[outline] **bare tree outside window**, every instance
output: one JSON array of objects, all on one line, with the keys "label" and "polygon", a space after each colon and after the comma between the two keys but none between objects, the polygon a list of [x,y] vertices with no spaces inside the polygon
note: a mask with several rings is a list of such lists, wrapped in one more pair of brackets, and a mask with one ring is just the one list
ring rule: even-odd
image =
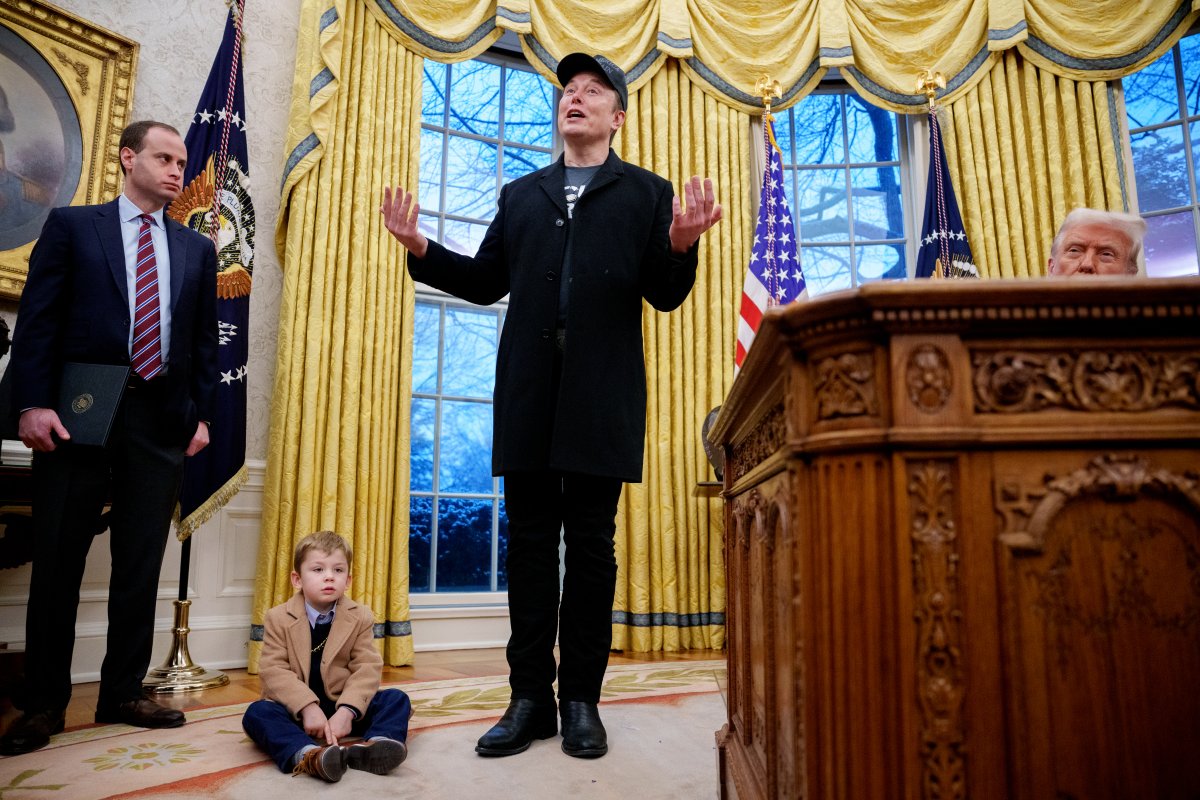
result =
[{"label": "bare tree outside window", "polygon": [[[504,304],[484,309],[438,295],[422,294],[416,303],[412,362],[413,390],[411,419],[410,586],[412,593],[489,592],[506,591],[507,518],[504,510],[503,479],[491,476],[492,405],[497,349],[504,316]],[[449,65],[426,60],[424,70],[419,190],[422,232],[458,252],[474,254],[494,214],[501,186],[552,162],[554,88],[520,61],[490,54],[475,60]]]},{"label": "bare tree outside window", "polygon": [[1145,68],[1123,80],[1123,85],[1139,212],[1145,218],[1148,228],[1145,240],[1146,273],[1152,276],[1197,275],[1200,261],[1200,202],[1197,165],[1200,160],[1200,33],[1193,33]]},{"label": "bare tree outside window", "polygon": [[900,134],[894,114],[862,101],[847,88],[820,90],[776,117],[775,132],[783,154],[788,201],[799,223],[802,267],[810,294],[848,288],[883,278],[905,278],[907,271],[907,247],[901,174],[902,166]]}]

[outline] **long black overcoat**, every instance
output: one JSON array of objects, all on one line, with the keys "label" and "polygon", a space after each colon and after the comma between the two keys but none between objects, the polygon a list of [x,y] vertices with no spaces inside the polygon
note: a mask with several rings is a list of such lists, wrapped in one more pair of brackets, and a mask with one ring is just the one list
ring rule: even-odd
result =
[{"label": "long black overcoat", "polygon": [[[499,346],[494,403],[493,474],[552,469],[640,482],[644,447],[646,394],[642,323],[642,298],[661,311],[670,311],[684,302],[695,281],[697,246],[682,254],[671,253],[669,237],[673,191],[669,182],[648,171],[622,161],[612,151],[577,202],[569,220],[564,192],[565,172],[563,160],[511,182],[501,191],[497,212],[474,258],[457,254],[431,241],[425,258],[407,257],[412,278],[474,303],[487,305],[511,295]],[[552,391],[561,270],[567,244],[571,247],[567,331],[558,393]]]}]

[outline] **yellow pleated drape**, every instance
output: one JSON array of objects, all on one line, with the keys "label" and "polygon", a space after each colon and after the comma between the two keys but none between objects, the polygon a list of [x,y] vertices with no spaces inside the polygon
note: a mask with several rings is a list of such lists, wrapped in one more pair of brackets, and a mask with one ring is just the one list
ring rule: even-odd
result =
[{"label": "yellow pleated drape", "polygon": [[709,410],[721,403],[732,380],[731,361],[735,346],[737,312],[752,226],[750,195],[750,128],[748,116],[721,104],[702,91],[673,60],[630,97],[630,113],[613,146],[621,157],[669,179],[682,196],[682,182],[693,175],[712,177],[726,218],[703,237],[695,289],[680,308],[666,315],[646,307],[643,323],[647,377],[647,445],[642,484],[626,484],[618,514],[616,544],[618,572],[613,631],[613,648],[643,651],[724,647],[725,588],[722,509],[719,499],[696,496],[697,482],[713,479],[701,442],[701,426]]},{"label": "yellow pleated drape", "polygon": [[402,251],[385,232],[378,209],[384,185],[417,185],[422,59],[403,48],[358,1],[336,4],[305,3],[300,38],[310,46],[309,56],[298,56],[282,219],[279,226],[284,276],[261,537],[252,620],[250,671],[257,669],[264,612],[293,594],[289,581],[294,543],[310,532],[330,528],[346,537],[354,546],[350,595],[374,610],[384,656],[389,664],[411,664],[413,650],[408,610],[408,470],[413,290],[404,268]]},{"label": "yellow pleated drape", "polygon": [[1025,277],[1045,274],[1050,243],[1069,210],[1081,206],[1127,211],[1128,205],[1121,151],[1116,84],[1104,81],[1077,81],[1056,76],[1028,62],[1019,52],[1009,51],[971,91],[941,109],[939,118],[951,172],[972,250],[982,277]]}]

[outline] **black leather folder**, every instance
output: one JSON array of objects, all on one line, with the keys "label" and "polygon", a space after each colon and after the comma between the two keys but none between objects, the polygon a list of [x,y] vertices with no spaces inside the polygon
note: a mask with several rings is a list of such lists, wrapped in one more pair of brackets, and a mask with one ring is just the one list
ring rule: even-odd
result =
[{"label": "black leather folder", "polygon": [[130,370],[128,366],[66,362],[63,367],[60,383],[59,400],[56,410],[60,420],[69,433],[73,444],[99,446],[105,445],[128,380]]}]

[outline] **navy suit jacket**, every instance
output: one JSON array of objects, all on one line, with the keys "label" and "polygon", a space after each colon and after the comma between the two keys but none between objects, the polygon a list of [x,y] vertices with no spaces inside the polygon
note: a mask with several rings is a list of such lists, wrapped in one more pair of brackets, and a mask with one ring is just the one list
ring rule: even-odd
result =
[{"label": "navy suit jacket", "polygon": [[[30,257],[29,270],[18,311],[11,358],[14,409],[55,406],[62,364],[67,361],[122,365],[130,364],[128,345],[131,317],[117,200],[100,205],[57,208],[51,211]],[[152,382],[161,393],[164,430],[175,444],[189,442],[199,420],[212,421],[217,377],[216,254],[212,241],[164,216],[171,269],[171,339],[166,354],[167,374]]]}]

